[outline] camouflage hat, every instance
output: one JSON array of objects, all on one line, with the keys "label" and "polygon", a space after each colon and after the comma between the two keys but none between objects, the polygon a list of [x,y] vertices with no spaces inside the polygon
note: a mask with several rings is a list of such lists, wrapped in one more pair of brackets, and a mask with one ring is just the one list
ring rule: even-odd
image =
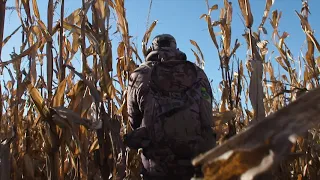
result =
[{"label": "camouflage hat", "polygon": [[164,47],[168,47],[175,48],[177,47],[175,38],[172,35],[168,34],[162,34],[158,35],[154,38],[152,42],[152,46],[153,50],[157,50]]}]

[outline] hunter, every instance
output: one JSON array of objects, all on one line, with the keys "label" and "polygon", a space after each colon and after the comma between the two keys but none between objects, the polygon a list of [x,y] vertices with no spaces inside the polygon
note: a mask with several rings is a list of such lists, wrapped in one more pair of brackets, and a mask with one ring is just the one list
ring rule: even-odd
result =
[{"label": "hunter", "polygon": [[194,157],[214,147],[215,145],[215,135],[212,128],[212,93],[210,84],[204,71],[193,63],[187,60],[186,54],[180,51],[177,47],[175,38],[169,34],[162,34],[155,37],[146,57],[146,62],[142,63],[130,76],[127,97],[127,104],[130,124],[133,129],[132,133],[125,137],[125,142],[128,147],[136,149],[142,148],[142,159],[143,167],[142,174],[144,180],[171,179],[186,180],[190,180],[196,173],[195,167],[192,166],[191,161]]}]

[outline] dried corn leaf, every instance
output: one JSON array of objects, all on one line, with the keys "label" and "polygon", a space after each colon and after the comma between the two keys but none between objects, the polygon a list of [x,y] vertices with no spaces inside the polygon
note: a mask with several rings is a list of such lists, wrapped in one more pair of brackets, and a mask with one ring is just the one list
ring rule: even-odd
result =
[{"label": "dried corn leaf", "polygon": [[142,60],[138,53],[138,51],[136,45],[132,46],[131,45],[131,50],[139,61],[141,64],[142,62]]},{"label": "dried corn leaf", "polygon": [[57,107],[63,105],[62,102],[63,104],[64,99],[64,95],[67,79],[65,79],[61,82],[60,82],[58,87],[53,98],[53,107]]},{"label": "dried corn leaf", "polygon": [[[19,18],[21,19],[21,15],[20,6],[20,0],[15,0],[15,8],[17,12]],[[4,0],[3,2],[5,2]]]},{"label": "dried corn leaf", "polygon": [[262,120],[265,116],[265,112],[263,100],[264,98],[264,94],[262,84],[262,80],[263,70],[262,61],[252,60],[250,62],[253,69],[252,74],[250,78],[249,95],[252,106],[254,110],[255,116],[255,120]]},{"label": "dried corn leaf", "polygon": [[253,180],[253,177],[257,176],[261,172],[268,170],[272,164],[274,156],[273,152],[269,150],[267,146],[262,146],[253,149],[243,150],[229,151],[219,157],[211,162],[207,164],[203,167],[204,174],[205,176],[204,180],[228,180],[238,176],[242,180]]},{"label": "dried corn leaf", "polygon": [[40,16],[40,14],[38,8],[37,1],[36,0],[32,0],[33,8],[34,13],[37,18],[37,19],[41,19]]},{"label": "dried corn leaf", "polygon": [[192,49],[191,50],[193,53],[196,59],[196,63],[202,70],[204,67],[200,58],[196,52]]},{"label": "dried corn leaf", "polygon": [[10,39],[22,26],[21,25],[16,29],[8,36],[2,41],[2,48]]},{"label": "dried corn leaf", "polygon": [[250,5],[249,0],[238,0],[239,5],[242,13],[243,18],[245,19],[245,23],[247,28],[251,28],[253,23],[253,17],[251,12],[251,8]]},{"label": "dried corn leaf", "polygon": [[223,112],[215,112],[213,115],[213,120],[214,122],[218,122],[219,124],[223,124],[227,123],[236,117],[236,113],[233,111],[227,111]]},{"label": "dried corn leaf", "polygon": [[[88,31],[88,29],[83,29],[83,31],[84,31],[87,38],[94,44],[96,48],[95,50],[99,52],[98,44],[99,45],[100,43],[99,42],[93,34],[92,32]],[[69,22],[64,22],[64,26],[63,28],[72,32],[73,33],[77,33],[79,36],[81,33],[81,28],[73,24],[67,23]]]},{"label": "dried corn leaf", "polygon": [[44,23],[39,19],[37,22],[40,28],[42,33],[46,39],[47,42],[52,42],[52,38],[49,31],[48,30]]},{"label": "dried corn leaf", "polygon": [[[85,93],[83,98],[81,98],[81,117],[87,117],[87,113],[88,113],[89,109],[92,108],[93,98],[91,96],[89,91],[85,91],[87,92]],[[90,116],[87,118],[91,118],[91,116]]]},{"label": "dried corn leaf", "polygon": [[145,33],[142,41],[142,51],[144,56],[146,57],[147,55],[147,45],[152,32],[156,25],[158,21],[159,20],[155,20],[148,29]]},{"label": "dried corn leaf", "polygon": [[302,29],[307,32],[310,31],[312,31],[310,24],[308,22],[307,18],[303,16],[299,13],[296,11],[295,11],[299,18],[301,23]]},{"label": "dried corn leaf", "polygon": [[91,94],[94,98],[95,102],[98,103],[102,102],[102,100],[100,96],[98,91],[93,84],[86,79],[83,75],[75,70],[75,68],[69,65],[66,65],[66,67],[67,67],[74,73],[81,78],[83,82],[87,85],[90,90]]},{"label": "dried corn leaf", "polygon": [[97,0],[94,5],[94,9],[95,8],[98,15],[98,23],[97,21],[99,28],[100,26],[101,31],[104,32],[105,21],[108,16],[108,19],[110,14],[109,9],[109,8],[110,7],[106,6],[106,1],[102,0]]},{"label": "dried corn leaf", "polygon": [[26,13],[27,17],[29,21],[29,22],[33,22],[31,16],[30,7],[29,0],[21,0],[22,3],[24,7],[24,9]]},{"label": "dried corn leaf", "polygon": [[[71,125],[71,120],[65,118],[67,117],[63,115],[66,115],[62,113],[58,113],[57,113],[56,109],[52,109],[56,112],[52,115],[52,119],[54,123],[60,127],[64,131],[68,131],[73,137],[76,143],[75,144],[78,151],[81,152],[82,150],[81,146],[79,145],[81,144],[78,136],[75,132],[72,123]],[[62,114],[63,118],[60,115],[60,114]]]},{"label": "dried corn leaf", "polygon": [[99,149],[98,139],[95,139],[93,143],[92,144],[89,149],[89,153],[91,153],[96,150]]},{"label": "dried corn leaf", "polygon": [[80,15],[81,9],[82,8],[79,8],[77,9],[64,19],[64,21],[70,24],[80,25],[79,24],[79,23],[81,19]]},{"label": "dried corn leaf", "polygon": [[[317,103],[320,99],[320,88],[316,88],[306,93],[287,106],[272,114],[225,142],[221,145],[195,158],[192,162],[194,166],[202,165],[205,172],[205,179],[213,179],[217,178],[224,179],[229,178],[227,177],[249,179],[256,178],[259,174],[267,172],[273,167],[277,167],[284,159],[290,155],[292,144],[296,142],[297,137],[305,133],[316,124],[320,122],[319,116],[320,110],[320,105]],[[227,175],[225,176],[221,176],[223,172]]]},{"label": "dried corn leaf", "polygon": [[259,28],[263,28],[265,22],[269,14],[271,7],[274,3],[274,0],[266,0],[266,4],[263,17],[261,22],[259,26]]},{"label": "dried corn leaf", "polygon": [[125,88],[123,82],[122,74],[123,72],[124,67],[125,69],[124,64],[125,49],[125,45],[123,41],[119,43],[117,50],[118,55],[117,68],[117,73],[118,81],[120,85],[122,90],[126,89]]},{"label": "dried corn leaf", "polygon": [[56,114],[66,122],[68,122],[68,124],[74,123],[80,125],[82,125],[88,129],[96,130],[102,128],[102,122],[100,121],[96,121],[94,122],[85,118],[81,118],[79,114],[76,113],[71,110],[61,106],[59,107],[54,107],[52,108]]},{"label": "dried corn leaf", "polygon": [[281,65],[281,67],[287,71],[288,73],[288,69],[285,65],[283,61],[283,58],[279,56],[275,58],[277,62]]},{"label": "dried corn leaf", "polygon": [[320,53],[320,46],[318,42],[314,36],[313,33],[309,32],[311,31],[306,32],[305,30],[306,35],[308,36],[315,46]]},{"label": "dried corn leaf", "polygon": [[284,43],[284,40],[290,35],[286,32],[283,32],[283,34],[280,38],[278,45],[279,48],[283,48],[282,47]]},{"label": "dried corn leaf", "polygon": [[226,19],[226,23],[229,27],[231,26],[232,18],[232,11],[233,13],[232,3],[227,0],[224,0],[224,4],[226,12],[225,19]]},{"label": "dried corn leaf", "polygon": [[31,53],[38,47],[39,43],[35,43],[26,50],[24,50],[21,54],[17,55],[12,59],[4,62],[0,62],[0,67],[3,67],[9,64],[14,63],[15,63],[25,56],[30,55],[30,53]]},{"label": "dried corn leaf", "polygon": [[31,84],[31,82],[30,81],[27,85],[27,89],[33,101],[37,108],[37,109],[40,113],[42,117],[47,118],[49,115],[49,110],[47,106],[46,106],[44,101],[42,97],[41,96],[40,92]]},{"label": "dried corn leaf", "polygon": [[190,39],[191,44],[196,47],[197,50],[200,55],[201,58],[204,62],[204,57],[202,52],[200,48],[196,42],[197,41],[191,40]]},{"label": "dried corn leaf", "polygon": [[213,28],[211,24],[211,18],[210,16],[206,16],[207,25],[209,32],[211,38],[217,50],[219,50],[219,47],[217,41],[216,36],[214,32]]},{"label": "dried corn leaf", "polygon": [[216,4],[214,5],[210,8],[209,7],[208,14],[210,17],[211,12],[218,9],[218,5]]},{"label": "dried corn leaf", "polygon": [[71,51],[73,54],[77,52],[78,51],[79,43],[79,39],[80,35],[77,33],[72,33],[72,51]]}]

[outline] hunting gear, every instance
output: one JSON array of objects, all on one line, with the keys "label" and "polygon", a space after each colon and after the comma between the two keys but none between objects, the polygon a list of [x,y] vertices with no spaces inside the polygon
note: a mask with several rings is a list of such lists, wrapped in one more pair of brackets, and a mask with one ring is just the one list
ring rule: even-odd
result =
[{"label": "hunting gear", "polygon": [[191,179],[195,172],[195,168],[191,164],[191,159],[215,146],[215,136],[212,129],[212,93],[209,81],[203,70],[191,62],[187,60],[186,54],[177,49],[176,41],[174,37],[168,34],[163,34],[155,37],[151,47],[146,58],[146,62],[142,64],[130,75],[127,98],[127,104],[130,123],[134,131],[125,137],[125,144],[130,148],[137,149],[142,148],[142,153],[143,173],[144,179]]}]

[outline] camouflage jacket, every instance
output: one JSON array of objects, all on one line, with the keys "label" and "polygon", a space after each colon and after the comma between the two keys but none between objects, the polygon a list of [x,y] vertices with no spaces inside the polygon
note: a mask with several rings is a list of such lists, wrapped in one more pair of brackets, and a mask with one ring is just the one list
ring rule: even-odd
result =
[{"label": "camouflage jacket", "polygon": [[[153,111],[151,107],[154,102],[152,102],[149,91],[149,82],[151,78],[151,69],[154,64],[160,61],[167,61],[180,59],[185,62],[187,56],[179,50],[172,50],[168,49],[164,51],[158,51],[149,53],[147,57],[146,62],[141,65],[130,75],[127,97],[127,106],[128,110],[129,120],[133,129],[139,129],[139,128],[151,126],[153,122],[152,115],[151,115]],[[206,88],[205,89],[209,95],[207,98],[207,104],[203,107],[201,107],[201,114],[206,118],[202,118],[201,122],[202,136],[205,142],[202,144],[206,145],[202,148],[201,153],[210,149],[215,145],[215,141],[212,130],[213,123],[212,112],[212,93],[210,84],[206,75],[202,69],[197,67],[198,78],[200,79],[201,86]],[[146,156],[142,155],[142,160],[145,168],[148,172],[157,171],[162,171],[157,168],[157,163],[151,159],[146,158]],[[140,141],[142,139],[137,137],[136,141]]]}]

